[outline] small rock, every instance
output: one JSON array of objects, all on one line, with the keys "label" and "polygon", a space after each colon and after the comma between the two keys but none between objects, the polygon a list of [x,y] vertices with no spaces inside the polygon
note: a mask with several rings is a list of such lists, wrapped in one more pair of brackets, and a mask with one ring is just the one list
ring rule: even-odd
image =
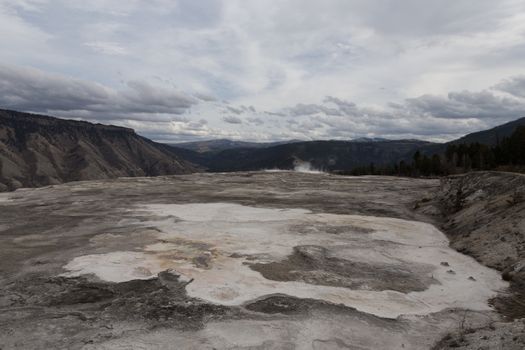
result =
[{"label": "small rock", "polygon": [[456,274],[455,271],[451,270],[448,270],[447,273],[452,274]]},{"label": "small rock", "polygon": [[450,266],[448,262],[441,262],[440,264],[443,266]]},{"label": "small rock", "polygon": [[502,279],[506,281],[511,281],[513,279],[515,272],[514,274],[514,269],[511,267],[510,267],[506,269],[502,272]]},{"label": "small rock", "polygon": [[471,276],[470,276],[469,276],[468,280],[475,281],[477,280],[473,277]]}]

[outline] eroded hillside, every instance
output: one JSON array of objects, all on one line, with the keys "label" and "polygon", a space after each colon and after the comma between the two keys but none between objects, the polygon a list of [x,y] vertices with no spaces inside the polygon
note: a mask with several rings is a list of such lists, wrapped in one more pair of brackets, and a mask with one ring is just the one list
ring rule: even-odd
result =
[{"label": "eroded hillside", "polygon": [[195,166],[177,157],[168,146],[155,143],[136,134],[132,129],[68,120],[17,112],[0,110],[0,191],[11,190],[21,187],[35,187],[72,181],[111,178],[126,176],[149,176],[195,172]]},{"label": "eroded hillside", "polygon": [[442,178],[440,189],[432,196],[417,202],[416,207],[419,213],[433,214],[436,219],[442,222],[442,227],[450,239],[452,247],[501,272],[504,279],[510,282],[509,290],[490,301],[509,323],[497,323],[478,329],[472,329],[456,332],[443,341],[439,349],[452,346],[456,348],[473,349],[483,348],[492,349],[521,349],[519,341],[525,343],[525,185],[525,176],[521,174],[497,172],[476,172],[467,174]]}]

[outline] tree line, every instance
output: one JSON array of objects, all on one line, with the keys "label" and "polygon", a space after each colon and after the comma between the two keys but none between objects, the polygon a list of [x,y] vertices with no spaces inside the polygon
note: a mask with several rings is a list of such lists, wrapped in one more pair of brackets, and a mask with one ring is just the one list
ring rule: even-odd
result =
[{"label": "tree line", "polygon": [[396,164],[384,166],[369,165],[355,168],[350,171],[338,172],[347,175],[390,175],[416,177],[423,176],[442,176],[480,170],[495,170],[525,172],[525,126],[519,126],[510,136],[498,141],[494,147],[478,143],[451,144],[447,146],[446,151],[442,154],[434,154],[430,156],[416,151],[411,160],[403,160]]}]

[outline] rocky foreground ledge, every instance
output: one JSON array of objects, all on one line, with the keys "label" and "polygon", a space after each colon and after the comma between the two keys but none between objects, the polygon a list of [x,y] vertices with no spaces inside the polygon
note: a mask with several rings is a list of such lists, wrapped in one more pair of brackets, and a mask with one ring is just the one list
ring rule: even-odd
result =
[{"label": "rocky foreground ledge", "polygon": [[[132,349],[136,348],[227,349],[407,349],[454,348],[522,349],[524,344],[520,294],[522,277],[524,204],[517,189],[523,189],[523,179],[516,174],[482,173],[442,180],[381,177],[349,177],[288,172],[261,172],[229,174],[205,174],[79,182],[36,189],[24,189],[0,195],[0,349]],[[453,247],[467,256],[449,248],[446,236],[435,227],[447,234]]]},{"label": "rocky foreground ledge", "polygon": [[442,178],[439,190],[430,197],[423,198],[414,204],[416,211],[434,217],[451,241],[451,247],[474,258],[483,264],[500,271],[503,279],[510,282],[510,287],[506,293],[501,293],[490,302],[503,317],[506,322],[496,322],[480,329],[468,327],[449,335],[437,345],[436,349],[454,348],[475,349],[521,349],[525,346],[525,176],[521,174],[497,172],[476,172],[467,174]]}]

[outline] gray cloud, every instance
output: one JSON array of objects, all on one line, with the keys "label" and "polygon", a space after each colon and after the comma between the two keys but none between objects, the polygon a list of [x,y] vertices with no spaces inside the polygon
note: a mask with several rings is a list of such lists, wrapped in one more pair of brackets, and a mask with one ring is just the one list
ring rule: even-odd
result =
[{"label": "gray cloud", "polygon": [[23,110],[44,111],[49,109],[62,110],[69,110],[84,109],[88,106],[101,106],[112,97],[110,91],[98,84],[72,79],[65,78],[55,75],[48,74],[37,70],[0,66],[0,103],[3,107]]},{"label": "gray cloud", "polygon": [[198,102],[195,98],[180,92],[160,87],[155,87],[143,81],[134,81],[128,82],[125,89],[119,91],[100,84],[43,72],[35,69],[5,66],[0,66],[0,105],[5,108],[43,113],[55,112],[60,114],[69,113],[73,116],[96,119],[115,119],[156,120],[169,118],[168,115],[181,115]]},{"label": "gray cloud", "polygon": [[484,119],[488,118],[492,119],[513,118],[517,118],[525,114],[525,102],[518,99],[498,96],[489,91],[473,92],[465,91],[459,92],[451,92],[445,97],[430,95],[424,95],[420,97],[406,100],[406,105],[402,107],[410,113],[429,115],[436,118],[457,119],[479,118]]},{"label": "gray cloud", "polygon": [[238,115],[245,113],[256,113],[256,111],[254,107],[252,106],[246,106],[242,105],[238,107],[228,106],[226,106],[227,111]]},{"label": "gray cloud", "polygon": [[193,105],[197,103],[196,99],[183,93],[164,88],[154,87],[145,82],[137,81],[132,81],[127,84],[129,89],[119,93],[118,100],[122,102],[121,108],[125,111],[138,112],[182,114]]},{"label": "gray cloud", "polygon": [[475,92],[465,90],[457,92],[450,92],[446,96],[432,95],[428,94],[398,102],[392,102],[381,108],[361,107],[353,102],[330,96],[326,97],[321,104],[299,104],[290,108],[282,108],[284,112],[292,119],[287,120],[288,127],[295,132],[302,132],[322,138],[351,138],[365,136],[400,138],[418,138],[440,140],[449,139],[460,136],[466,133],[497,125],[507,121],[525,116],[525,99],[520,98],[522,77],[516,77],[504,81],[496,86],[500,90],[512,93],[512,97],[506,96],[490,90]]},{"label": "gray cloud", "polygon": [[323,113],[329,115],[341,115],[339,109],[330,108],[323,105],[313,104],[298,104],[295,106],[287,109],[286,111],[290,114],[294,116],[306,116],[313,115],[319,113]]},{"label": "gray cloud", "polygon": [[[374,108],[358,105],[354,102],[331,96],[326,96],[321,104],[299,104],[272,112],[262,112],[262,115],[287,116],[288,133],[292,136],[312,139],[319,138],[351,138],[363,136],[437,138],[448,138],[525,115],[525,101],[522,97],[524,77],[516,76],[496,84],[491,90],[450,92],[445,96],[427,94],[399,102],[387,104],[384,108]],[[0,66],[0,105],[4,108],[46,113],[53,115],[118,123],[137,128],[145,135],[157,135],[167,140],[166,129],[177,139],[191,137],[213,137],[224,133],[215,128],[209,128],[206,118],[195,121],[188,117],[187,111],[198,104],[206,103],[199,99],[170,88],[154,86],[144,81],[128,81],[123,90],[115,90],[100,84],[42,72],[34,69],[5,66]],[[263,127],[265,120],[257,115],[255,108],[242,105],[235,107],[225,104],[225,109],[238,115],[245,115],[246,125],[239,116],[225,116],[221,120],[229,125]],[[143,124],[130,124],[125,122],[134,120],[160,123],[176,122],[157,129],[147,127]],[[280,127],[272,121],[272,128]],[[499,90],[509,94],[498,94]]]},{"label": "gray cloud", "polygon": [[244,111],[242,109],[233,107],[232,106],[228,106],[226,107],[229,112],[233,113],[238,115],[243,113]]},{"label": "gray cloud", "polygon": [[525,98],[525,78],[524,74],[519,76],[510,78],[501,82],[494,87],[495,89],[506,92],[517,97]]},{"label": "gray cloud", "polygon": [[264,113],[271,116],[284,117],[288,116],[287,115],[286,113],[278,112],[265,111]]},{"label": "gray cloud", "polygon": [[202,93],[195,93],[194,96],[199,99],[206,102],[212,102],[216,101],[216,98],[210,95]]},{"label": "gray cloud", "polygon": [[[237,0],[174,1],[170,0],[131,1],[30,0],[16,1],[0,0],[0,107],[120,124],[137,129],[140,133],[161,139],[224,138],[267,140],[274,138],[344,138],[368,136],[446,139],[524,116],[525,80],[523,64],[525,49],[525,1],[461,0],[444,5],[442,0],[319,1],[279,0],[264,2]],[[495,85],[502,77],[514,76]]]},{"label": "gray cloud", "polygon": [[245,119],[250,123],[259,126],[264,124],[265,123],[263,119],[258,117],[249,117]]},{"label": "gray cloud", "polygon": [[422,2],[418,0],[406,0],[401,2],[393,0],[384,0],[379,3],[367,2],[359,2],[358,7],[362,22],[387,35],[404,36],[439,35],[469,33],[486,30],[486,28],[498,23],[505,14],[502,8],[495,10],[493,4],[490,0],[465,0],[452,2],[443,7],[443,2],[436,0]]},{"label": "gray cloud", "polygon": [[242,124],[242,120],[240,118],[233,116],[226,116],[222,118],[223,121],[229,124]]},{"label": "gray cloud", "polygon": [[336,105],[337,107],[343,114],[350,115],[356,112],[357,107],[355,103],[342,100],[338,98],[330,96],[327,96],[324,100],[325,103],[331,103]]}]

